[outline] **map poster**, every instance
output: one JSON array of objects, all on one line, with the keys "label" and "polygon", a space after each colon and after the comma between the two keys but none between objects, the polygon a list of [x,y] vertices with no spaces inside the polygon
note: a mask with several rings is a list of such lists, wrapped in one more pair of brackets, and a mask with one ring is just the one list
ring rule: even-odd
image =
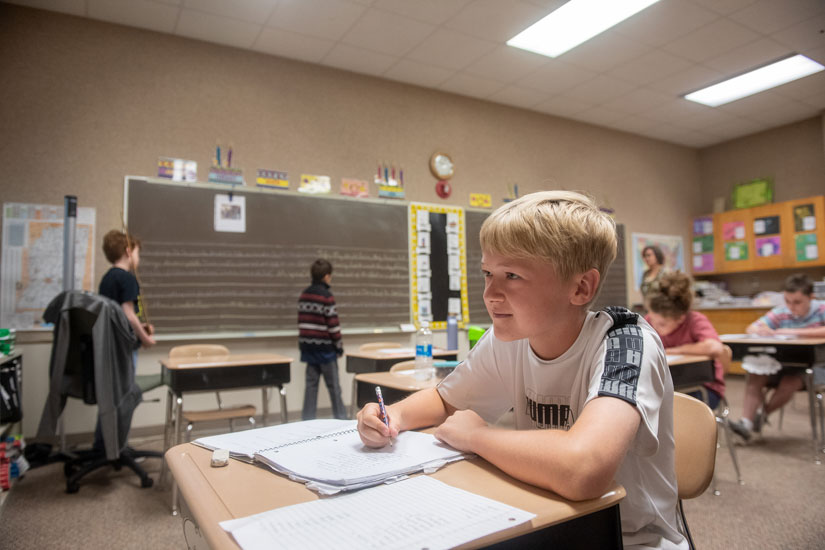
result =
[{"label": "map poster", "polygon": [[[3,230],[2,257],[0,261],[0,326],[19,330],[42,329],[42,312],[51,300],[63,290],[63,222],[64,206],[15,203],[4,203],[3,208]],[[94,290],[95,208],[78,206],[75,242],[75,289]]]}]

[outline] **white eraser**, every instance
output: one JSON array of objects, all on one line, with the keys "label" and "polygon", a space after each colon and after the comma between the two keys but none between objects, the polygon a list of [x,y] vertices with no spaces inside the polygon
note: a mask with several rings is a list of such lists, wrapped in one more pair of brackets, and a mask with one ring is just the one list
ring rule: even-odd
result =
[{"label": "white eraser", "polygon": [[229,451],[225,449],[217,449],[213,451],[211,462],[211,467],[220,467],[228,465],[229,455]]}]

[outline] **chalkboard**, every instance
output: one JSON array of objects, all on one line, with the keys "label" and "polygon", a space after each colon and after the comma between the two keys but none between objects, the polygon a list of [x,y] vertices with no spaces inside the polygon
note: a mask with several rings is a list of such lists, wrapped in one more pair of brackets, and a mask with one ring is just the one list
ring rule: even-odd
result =
[{"label": "chalkboard", "polygon": [[[258,190],[212,184],[181,184],[152,179],[130,177],[126,179],[125,209],[129,231],[141,239],[139,274],[147,310],[158,334],[233,332],[254,333],[297,329],[297,297],[310,282],[309,266],[316,258],[326,258],[334,265],[331,289],[336,299],[343,329],[388,327],[410,322],[409,261],[407,234],[407,202],[308,196],[288,191]],[[214,196],[233,192],[246,198],[246,232],[240,233],[214,231]]]}]

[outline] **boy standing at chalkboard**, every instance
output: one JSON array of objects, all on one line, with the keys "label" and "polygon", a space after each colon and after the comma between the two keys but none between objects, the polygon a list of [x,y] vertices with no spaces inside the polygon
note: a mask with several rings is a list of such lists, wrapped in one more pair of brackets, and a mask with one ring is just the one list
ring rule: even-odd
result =
[{"label": "boy standing at chalkboard", "polygon": [[316,418],[316,409],[319,378],[322,374],[331,398],[333,416],[338,419],[347,419],[347,414],[342,399],[339,381],[337,358],[344,353],[335,301],[330,289],[332,270],[331,263],[324,259],[318,259],[311,266],[312,284],[303,291],[299,298],[298,309],[299,345],[302,361],[306,363],[306,386],[302,414],[303,421]]}]

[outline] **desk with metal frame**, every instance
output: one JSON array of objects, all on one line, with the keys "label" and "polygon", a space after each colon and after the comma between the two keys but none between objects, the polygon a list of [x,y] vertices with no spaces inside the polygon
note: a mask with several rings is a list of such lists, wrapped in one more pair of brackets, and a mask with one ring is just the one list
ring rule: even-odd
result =
[{"label": "desk with metal frame", "polygon": [[[285,424],[288,420],[285,385],[290,381],[290,370],[292,358],[270,353],[256,353],[254,354],[231,354],[227,356],[166,358],[161,360],[162,370],[162,381],[167,386],[169,395],[166,411],[166,422],[164,428],[164,452],[172,446],[180,443],[181,414],[183,407],[183,392],[199,392],[261,387],[263,412],[262,424],[266,425],[269,412],[269,401],[268,388],[278,386],[281,402],[281,421]],[[173,486],[172,514],[176,513],[176,492]],[[165,478],[166,464],[164,460],[160,478],[162,482]],[[170,435],[170,428],[174,431]]]},{"label": "desk with metal frame", "polygon": [[813,366],[825,363],[825,338],[793,338],[789,339],[752,335],[723,335],[719,338],[733,350],[733,359],[741,361],[744,356],[764,354],[772,357],[782,364],[783,369],[803,370],[808,396],[814,461],[818,464],[822,463],[819,453],[819,440],[817,433],[816,400],[814,384]]},{"label": "desk with metal frame", "polygon": [[668,359],[668,365],[672,378],[674,389],[678,391],[691,388],[709,382],[713,382],[715,373],[714,361],[710,356],[702,355],[679,355]]},{"label": "desk with metal frame", "polygon": [[[448,484],[535,513],[536,517],[528,523],[472,541],[461,548],[488,546],[503,548],[523,547],[594,548],[622,548],[622,542],[619,503],[626,493],[623,487],[615,483],[604,495],[596,499],[579,502],[569,501],[553,493],[516,480],[479,457],[449,464],[430,475]],[[210,468],[211,451],[187,443],[171,448],[165,456],[184,497],[181,514],[185,525],[191,521],[196,526],[188,532],[201,534],[212,550],[235,550],[239,548],[232,537],[218,525],[221,521],[243,517],[280,507],[319,499],[318,495],[304,486],[268,469],[234,460],[225,468]],[[188,540],[190,547],[194,547],[193,541]]]}]

